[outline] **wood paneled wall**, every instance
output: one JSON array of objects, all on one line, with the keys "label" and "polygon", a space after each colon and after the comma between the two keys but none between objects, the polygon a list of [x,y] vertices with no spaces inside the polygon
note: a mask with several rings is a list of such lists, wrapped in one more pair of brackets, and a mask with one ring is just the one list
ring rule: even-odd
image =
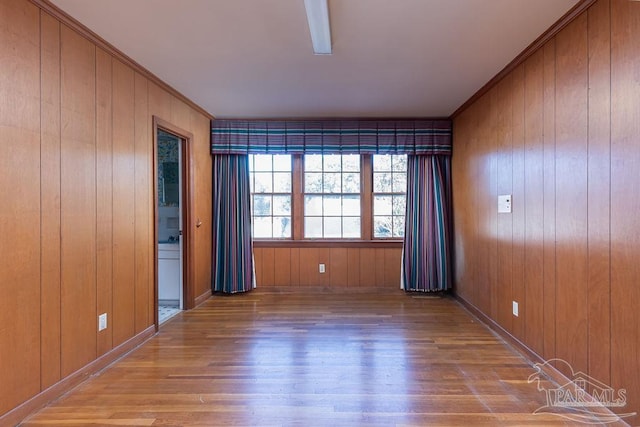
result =
[{"label": "wood paneled wall", "polygon": [[[293,247],[255,247],[254,254],[257,287],[298,287],[311,286],[361,288],[369,288],[380,287],[394,289],[399,289],[400,285],[401,263],[402,248],[318,247],[307,247],[303,248]],[[319,273],[319,267],[320,263],[325,264],[325,273]]]},{"label": "wood paneled wall", "polygon": [[[194,134],[192,151],[195,188],[194,216],[203,221],[200,229],[191,223],[196,262],[193,294],[198,297],[210,291],[211,265],[211,158],[209,152],[210,118],[87,38],[27,0],[0,0],[0,234],[3,240],[0,255],[0,417],[150,327],[154,321],[153,149],[152,120],[154,115]],[[107,312],[109,328],[97,333],[97,315]]]},{"label": "wood paneled wall", "polygon": [[[599,0],[468,108],[454,119],[453,179],[456,263],[455,284],[457,294],[543,358],[562,358],[571,363],[575,371],[584,371],[603,382],[627,390],[628,403],[623,412],[640,412],[640,364],[640,186],[640,119],[640,3],[623,0]],[[513,194],[513,213],[497,214],[497,195]],[[519,302],[519,317],[512,316],[512,301]]]}]

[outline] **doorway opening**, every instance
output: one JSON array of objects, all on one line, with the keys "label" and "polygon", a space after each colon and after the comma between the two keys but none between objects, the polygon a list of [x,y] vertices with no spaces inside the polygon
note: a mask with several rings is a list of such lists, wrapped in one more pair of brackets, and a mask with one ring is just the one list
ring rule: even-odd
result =
[{"label": "doorway opening", "polygon": [[180,312],[193,306],[190,287],[191,234],[189,230],[192,223],[190,216],[191,199],[190,148],[191,135],[159,119],[154,117],[154,142],[155,210],[154,208],[156,253],[155,262],[155,309],[156,328]]}]

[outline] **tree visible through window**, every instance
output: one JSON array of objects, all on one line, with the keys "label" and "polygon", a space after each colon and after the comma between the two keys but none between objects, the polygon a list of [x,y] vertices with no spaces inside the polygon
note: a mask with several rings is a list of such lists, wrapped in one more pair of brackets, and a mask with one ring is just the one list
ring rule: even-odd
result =
[{"label": "tree visible through window", "polygon": [[361,187],[360,170],[360,155],[351,155],[329,154],[325,155],[304,155],[304,238],[361,238],[361,223],[360,200]]},{"label": "tree visible through window", "polygon": [[382,238],[403,237],[405,220],[407,159],[407,155],[373,155],[373,203],[374,227],[373,234],[374,238]]},{"label": "tree visible through window", "polygon": [[249,163],[252,204],[252,230],[254,238],[291,238],[292,210],[292,164],[290,155],[249,155]]}]

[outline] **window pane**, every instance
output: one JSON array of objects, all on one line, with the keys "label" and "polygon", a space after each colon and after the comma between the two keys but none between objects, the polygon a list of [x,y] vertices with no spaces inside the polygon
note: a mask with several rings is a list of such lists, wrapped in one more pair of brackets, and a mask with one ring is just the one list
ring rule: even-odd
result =
[{"label": "window pane", "polygon": [[304,155],[304,167],[305,171],[314,172],[322,172],[322,155]]},{"label": "window pane", "polygon": [[341,217],[324,217],[324,238],[338,238],[342,237],[341,222]]},{"label": "window pane", "polygon": [[392,196],[374,196],[374,215],[391,215],[393,212],[393,208],[392,203],[393,199]]},{"label": "window pane", "polygon": [[286,172],[284,173],[274,173],[273,176],[274,185],[273,186],[273,192],[278,193],[291,193],[291,173]]},{"label": "window pane", "polygon": [[398,215],[404,217],[406,213],[406,199],[404,195],[394,195],[393,198],[393,215]]},{"label": "window pane", "polygon": [[324,206],[323,214],[330,216],[338,216],[342,215],[341,196],[324,196],[323,200]]},{"label": "window pane", "polygon": [[394,173],[392,177],[392,191],[398,193],[405,193],[406,191],[406,187],[407,183],[406,178],[406,173]]},{"label": "window pane", "polygon": [[392,158],[392,165],[393,171],[399,172],[406,172],[407,168],[407,156],[405,155],[393,155]]},{"label": "window pane", "polygon": [[391,192],[392,188],[392,178],[391,173],[374,173],[374,179],[373,186],[374,192]]},{"label": "window pane", "polygon": [[342,211],[343,215],[354,216],[360,216],[360,196],[343,196]]},{"label": "window pane", "polygon": [[343,155],[342,164],[342,170],[345,172],[360,172],[360,155]]},{"label": "window pane", "polygon": [[392,237],[392,231],[393,225],[391,216],[374,216],[374,237],[381,237],[383,238],[388,237]]},{"label": "window pane", "polygon": [[266,216],[271,215],[271,196],[254,195],[253,201],[252,212],[254,216]]},{"label": "window pane", "polygon": [[256,172],[254,175],[254,187],[253,191],[256,193],[269,193],[273,192],[272,181],[272,174],[269,172],[264,173]]},{"label": "window pane", "polygon": [[272,169],[272,156],[270,155],[254,155],[254,171],[271,171]]},{"label": "window pane", "polygon": [[373,170],[376,171],[391,171],[391,156],[387,155],[374,155],[373,158]]},{"label": "window pane", "polygon": [[323,237],[322,234],[322,217],[305,217],[304,234],[306,238],[319,238]]},{"label": "window pane", "polygon": [[360,193],[360,173],[343,173],[342,192],[345,193]]},{"label": "window pane", "polygon": [[324,181],[323,190],[324,193],[341,193],[341,173],[324,173],[323,176]]},{"label": "window pane", "polygon": [[290,217],[273,217],[273,238],[291,238],[291,221]]},{"label": "window pane", "polygon": [[343,217],[343,233],[342,237],[347,238],[360,238],[360,217]]},{"label": "window pane", "polygon": [[273,171],[290,172],[291,170],[291,155],[273,155]]},{"label": "window pane", "polygon": [[341,163],[341,156],[339,155],[323,155],[324,165],[324,171],[326,172],[335,171],[333,172],[338,172],[340,171],[342,166]]},{"label": "window pane", "polygon": [[284,215],[291,216],[291,196],[273,196],[273,215]]},{"label": "window pane", "polygon": [[305,193],[322,193],[322,173],[305,173]]},{"label": "window pane", "polygon": [[404,231],[405,217],[403,216],[394,216],[393,219],[393,237],[404,237]]},{"label": "window pane", "polygon": [[322,196],[305,196],[305,202],[304,207],[305,215],[310,216],[322,216]]},{"label": "window pane", "polygon": [[272,217],[253,217],[253,236],[256,238],[272,238]]}]

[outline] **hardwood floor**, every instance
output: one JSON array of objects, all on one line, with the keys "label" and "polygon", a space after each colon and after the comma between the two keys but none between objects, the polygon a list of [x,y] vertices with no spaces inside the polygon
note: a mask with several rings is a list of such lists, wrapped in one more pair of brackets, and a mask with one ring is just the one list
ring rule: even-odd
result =
[{"label": "hardwood floor", "polygon": [[246,295],[215,296],[196,309],[178,315],[163,325],[159,333],[141,347],[24,422],[24,426],[52,425],[271,426],[308,426],[545,425],[569,425],[565,419],[553,415],[532,415],[533,411],[545,404],[545,395],[526,380],[534,370],[527,361],[466,312],[456,301],[449,298],[412,296],[400,291],[344,292],[316,290],[285,292],[257,290]]}]

